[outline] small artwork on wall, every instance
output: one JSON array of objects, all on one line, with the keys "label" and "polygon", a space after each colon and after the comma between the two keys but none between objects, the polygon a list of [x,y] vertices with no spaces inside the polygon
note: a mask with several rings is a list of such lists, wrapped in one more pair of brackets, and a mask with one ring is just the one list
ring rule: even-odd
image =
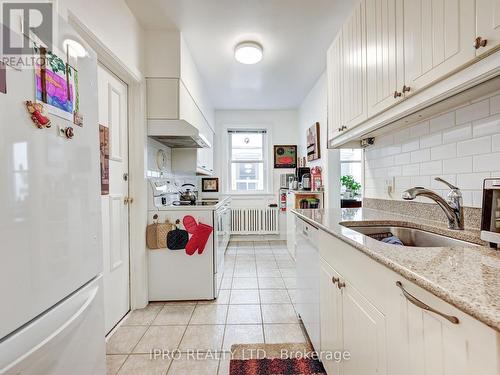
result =
[{"label": "small artwork on wall", "polygon": [[297,145],[274,145],[274,168],[297,168]]},{"label": "small artwork on wall", "polygon": [[101,182],[101,195],[109,195],[109,128],[103,125],[99,125],[100,150],[100,160]]},{"label": "small artwork on wall", "polygon": [[41,64],[36,64],[35,74],[36,100],[40,102],[46,103],[48,112],[62,118],[72,121],[74,120],[75,102],[78,92],[76,77],[77,71],[56,54],[42,47],[35,47],[35,51],[39,53]]},{"label": "small artwork on wall", "polygon": [[218,178],[202,178],[202,192],[218,192],[219,190],[219,182]]},{"label": "small artwork on wall", "polygon": [[307,130],[307,160],[310,161],[316,160],[321,157],[320,152],[320,126],[319,122],[317,122]]}]

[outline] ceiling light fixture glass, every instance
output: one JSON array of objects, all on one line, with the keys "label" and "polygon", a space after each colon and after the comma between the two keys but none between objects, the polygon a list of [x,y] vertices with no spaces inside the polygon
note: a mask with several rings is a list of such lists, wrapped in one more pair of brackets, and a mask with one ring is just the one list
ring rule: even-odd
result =
[{"label": "ceiling light fixture glass", "polygon": [[261,61],[263,57],[263,48],[259,43],[255,42],[243,42],[236,45],[234,53],[235,59],[239,62],[243,64],[255,64]]}]

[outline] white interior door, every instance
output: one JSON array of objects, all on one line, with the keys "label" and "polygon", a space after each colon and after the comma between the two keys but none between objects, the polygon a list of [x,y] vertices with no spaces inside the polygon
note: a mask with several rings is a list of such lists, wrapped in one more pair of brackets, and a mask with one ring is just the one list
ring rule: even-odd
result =
[{"label": "white interior door", "polygon": [[109,194],[101,196],[102,210],[103,242],[103,265],[105,322],[106,334],[110,331],[129,310],[130,306],[129,297],[129,235],[128,178],[124,178],[128,175],[128,136],[127,85],[119,79],[104,67],[99,64],[98,71],[99,123],[109,128]]}]

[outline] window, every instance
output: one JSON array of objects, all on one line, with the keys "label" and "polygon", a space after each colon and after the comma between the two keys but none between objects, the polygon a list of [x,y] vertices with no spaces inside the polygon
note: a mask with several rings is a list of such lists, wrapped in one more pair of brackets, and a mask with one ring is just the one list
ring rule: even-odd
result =
[{"label": "window", "polygon": [[250,192],[261,193],[267,191],[267,142],[265,130],[228,130],[228,136],[229,174],[228,179],[230,192],[239,192],[243,193]]},{"label": "window", "polygon": [[[355,182],[362,184],[362,149],[340,149],[341,176],[352,176]],[[346,187],[342,186],[341,191],[342,195],[345,195]]]}]

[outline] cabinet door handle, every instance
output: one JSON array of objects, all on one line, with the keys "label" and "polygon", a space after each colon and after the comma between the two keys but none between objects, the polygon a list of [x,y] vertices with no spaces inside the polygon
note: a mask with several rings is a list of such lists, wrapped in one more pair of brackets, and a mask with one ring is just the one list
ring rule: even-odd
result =
[{"label": "cabinet door handle", "polygon": [[402,290],[403,294],[408,301],[416,306],[421,308],[425,310],[436,314],[446,319],[452,323],[455,324],[459,324],[459,320],[457,317],[445,314],[438,311],[429,306],[415,297],[405,290],[401,282],[397,280],[396,285]]},{"label": "cabinet door handle", "polygon": [[335,284],[340,281],[340,279],[334,276],[332,278],[332,283]]},{"label": "cabinet door handle", "polygon": [[393,95],[396,100],[397,98],[402,96],[402,93],[397,91],[396,92],[395,90]]},{"label": "cabinet door handle", "polygon": [[481,48],[482,47],[486,47],[488,40],[486,39],[481,39],[483,38],[479,36],[475,39],[474,44],[474,48],[477,49]]},{"label": "cabinet door handle", "polygon": [[411,88],[408,86],[404,85],[402,89],[402,93],[410,92]]},{"label": "cabinet door handle", "polygon": [[345,287],[346,286],[345,282],[343,282],[339,280],[337,284],[338,289],[341,289]]}]

